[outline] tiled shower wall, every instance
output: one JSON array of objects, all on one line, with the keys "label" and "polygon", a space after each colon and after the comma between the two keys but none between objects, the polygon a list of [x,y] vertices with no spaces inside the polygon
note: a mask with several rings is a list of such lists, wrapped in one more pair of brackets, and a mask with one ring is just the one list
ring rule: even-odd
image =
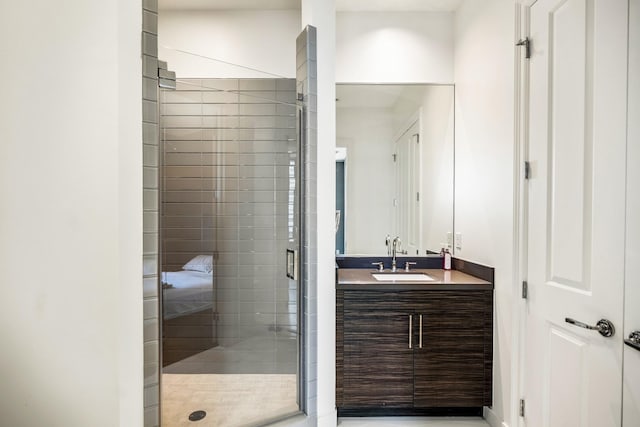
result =
[{"label": "tiled shower wall", "polygon": [[304,288],[303,292],[304,298],[301,305],[303,310],[304,344],[304,375],[305,409],[308,416],[305,420],[306,425],[312,426],[316,425],[317,415],[317,392],[318,350],[317,293],[318,286],[317,277],[317,193],[318,182],[317,157],[317,55],[317,28],[308,25],[296,39],[296,62],[297,66],[296,81],[298,96],[303,97],[299,103],[302,113],[302,164],[304,169],[302,182],[303,188],[303,227],[302,252],[303,274],[300,285]]},{"label": "tiled shower wall", "polygon": [[142,0],[143,12],[142,34],[143,92],[142,96],[143,114],[143,250],[144,342],[144,427],[153,427],[160,425],[159,408],[159,331],[158,308],[158,215],[159,208],[158,195],[159,134],[158,129],[158,86],[157,35],[158,9],[157,0]]},{"label": "tiled shower wall", "polygon": [[212,255],[214,260],[213,280],[214,286],[218,344],[227,347],[251,337],[295,336],[297,323],[295,283],[288,281],[285,274],[285,252],[293,237],[294,175],[297,160],[295,79],[179,79],[176,91],[161,91],[161,121],[163,193],[162,238],[162,264],[165,271],[178,270],[193,257],[200,254]]}]

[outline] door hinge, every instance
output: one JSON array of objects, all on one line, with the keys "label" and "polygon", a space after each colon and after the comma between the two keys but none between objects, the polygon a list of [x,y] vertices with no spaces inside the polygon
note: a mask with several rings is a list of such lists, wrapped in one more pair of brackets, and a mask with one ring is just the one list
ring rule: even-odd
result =
[{"label": "door hinge", "polygon": [[418,143],[419,145],[420,139],[420,135],[418,134],[414,134],[414,135],[416,138],[416,143]]},{"label": "door hinge", "polygon": [[524,417],[525,415],[525,403],[524,399],[520,399],[519,409],[519,413],[520,417]]},{"label": "door hinge", "polygon": [[420,200],[420,193],[418,192],[415,194],[417,195],[416,200],[418,203]]},{"label": "door hinge", "polygon": [[160,88],[176,90],[176,73],[168,70],[167,62],[158,60],[158,70],[157,68],[158,75],[158,85]]},{"label": "door hinge", "polygon": [[516,46],[524,46],[525,48],[525,57],[526,59],[530,59],[531,55],[531,41],[528,37],[524,37],[526,38],[519,40],[516,44]]},{"label": "door hinge", "polygon": [[522,299],[527,299],[528,297],[528,283],[527,281],[523,281],[522,284]]},{"label": "door hinge", "polygon": [[525,179],[528,180],[531,178],[531,168],[530,163],[529,161],[525,161],[524,164],[524,169]]},{"label": "door hinge", "polygon": [[392,156],[393,158],[393,162],[396,162],[397,160],[397,154],[394,153]]}]

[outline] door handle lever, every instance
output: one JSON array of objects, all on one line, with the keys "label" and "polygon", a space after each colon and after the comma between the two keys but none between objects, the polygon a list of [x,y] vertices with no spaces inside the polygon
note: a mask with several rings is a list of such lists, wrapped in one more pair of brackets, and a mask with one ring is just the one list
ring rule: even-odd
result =
[{"label": "door handle lever", "polygon": [[640,331],[636,330],[631,332],[628,338],[624,340],[625,344],[635,349],[640,351]]},{"label": "door handle lever", "polygon": [[576,320],[571,318],[565,318],[565,322],[572,324],[579,327],[591,330],[595,330],[599,332],[602,336],[607,337],[611,337],[615,334],[615,330],[614,326],[612,322],[606,319],[601,319],[593,326],[587,324]]}]

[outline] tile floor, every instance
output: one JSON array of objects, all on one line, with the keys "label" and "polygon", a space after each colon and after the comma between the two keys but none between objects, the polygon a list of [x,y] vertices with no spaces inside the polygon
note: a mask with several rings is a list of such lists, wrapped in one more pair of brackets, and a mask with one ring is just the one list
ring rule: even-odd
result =
[{"label": "tile floor", "polygon": [[[256,425],[262,421],[297,412],[296,394],[297,390],[296,375],[257,374],[163,374],[162,379],[162,427],[232,427]],[[188,419],[190,412],[202,410],[207,413],[205,418],[193,423]]]},{"label": "tile floor", "polygon": [[[230,347],[216,347],[164,368],[162,383],[163,411],[163,427],[224,427],[249,426],[266,419],[275,418],[297,411],[296,396],[296,340],[284,337],[263,336],[249,338]],[[351,417],[338,419],[338,426],[343,427],[489,427],[488,422],[476,417]],[[193,422],[188,420],[189,413],[196,410],[204,410],[208,413],[204,420]],[[270,399],[263,399],[267,394]]]}]

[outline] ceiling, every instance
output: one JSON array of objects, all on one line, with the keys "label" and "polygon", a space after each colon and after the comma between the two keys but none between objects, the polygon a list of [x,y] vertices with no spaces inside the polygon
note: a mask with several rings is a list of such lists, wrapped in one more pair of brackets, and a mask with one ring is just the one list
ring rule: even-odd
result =
[{"label": "ceiling", "polygon": [[[463,0],[336,0],[336,11],[380,11],[384,12],[395,11],[455,11]],[[300,9],[300,0],[158,0],[159,10],[201,10],[276,9]]]}]

